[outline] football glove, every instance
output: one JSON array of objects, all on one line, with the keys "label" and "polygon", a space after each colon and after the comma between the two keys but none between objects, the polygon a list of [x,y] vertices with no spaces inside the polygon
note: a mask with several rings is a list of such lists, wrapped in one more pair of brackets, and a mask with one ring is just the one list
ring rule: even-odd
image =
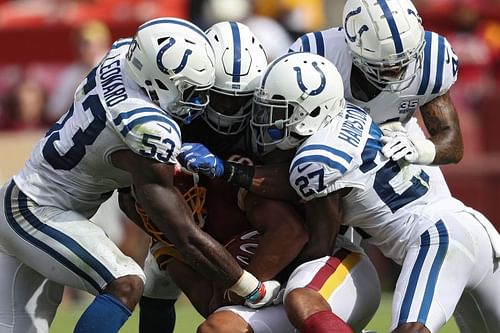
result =
[{"label": "football glove", "polygon": [[383,145],[382,152],[386,157],[396,161],[403,159],[410,163],[415,164],[428,165],[432,163],[435,157],[436,152],[435,145],[429,140],[425,139],[423,140],[413,139],[405,135],[400,134],[394,137],[384,136],[381,139]]},{"label": "football glove", "polygon": [[192,172],[203,174],[211,178],[214,178],[222,176],[224,172],[224,168],[223,161],[208,150],[203,144],[195,143],[184,143],[181,148],[180,154],[178,155],[178,159],[182,166]]},{"label": "football glove", "polygon": [[432,141],[425,139],[414,139],[409,136],[403,125],[398,121],[382,124],[380,127],[384,135],[381,137],[381,141],[384,145],[382,149],[382,153],[386,157],[396,161],[403,159],[410,163],[415,164],[427,165],[432,163],[436,154],[436,149]]},{"label": "football glove", "polygon": [[244,304],[249,307],[255,309],[274,304],[275,299],[278,297],[281,286],[279,282],[275,280],[268,280],[270,281],[261,282],[253,292],[246,296]]}]

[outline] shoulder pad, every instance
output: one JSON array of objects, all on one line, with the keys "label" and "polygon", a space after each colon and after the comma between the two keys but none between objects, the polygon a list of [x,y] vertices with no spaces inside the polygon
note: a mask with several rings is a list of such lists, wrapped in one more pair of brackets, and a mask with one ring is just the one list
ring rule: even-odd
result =
[{"label": "shoulder pad", "polygon": [[298,151],[291,164],[290,171],[290,181],[291,185],[304,200],[310,200],[317,197],[325,196],[335,190],[335,182],[344,175],[351,166],[353,158],[350,154],[343,151],[324,144],[313,144],[303,145]]},{"label": "shoulder pad", "polygon": [[343,33],[338,33],[341,31],[336,28],[330,28],[330,29],[308,33],[301,36],[289,47],[289,52],[309,52],[320,55],[325,57],[326,53],[325,40],[329,43],[334,42],[338,38],[343,41],[344,37]]},{"label": "shoulder pad", "polygon": [[121,38],[123,39],[119,39],[114,42],[111,47],[112,49],[116,49],[122,47],[122,46],[126,46],[128,47],[132,41],[132,38]]},{"label": "shoulder pad", "polygon": [[426,31],[425,36],[425,43],[421,73],[421,81],[418,90],[418,95],[428,95],[427,102],[438,96],[445,94],[457,80],[458,70],[458,58],[451,46],[445,37],[433,32]]},{"label": "shoulder pad", "polygon": [[320,197],[345,187],[360,187],[359,182],[347,178],[347,174],[353,172],[358,169],[362,172],[366,172],[376,166],[375,161],[380,155],[381,145],[380,139],[382,132],[365,111],[351,104],[347,104],[346,109],[328,126],[322,129],[308,139],[298,150],[291,164],[290,171],[290,184],[304,200],[310,200],[316,197]]},{"label": "shoulder pad", "polygon": [[113,125],[127,145],[131,150],[140,155],[149,158],[165,163],[176,164],[176,157],[180,149],[181,143],[181,132],[176,122],[168,115],[159,109],[151,107],[143,107],[124,112],[120,112],[112,121]]}]

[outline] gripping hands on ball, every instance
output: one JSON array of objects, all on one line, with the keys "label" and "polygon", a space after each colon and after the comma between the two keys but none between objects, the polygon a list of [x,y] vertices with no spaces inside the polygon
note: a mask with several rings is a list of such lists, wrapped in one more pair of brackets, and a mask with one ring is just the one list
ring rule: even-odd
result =
[{"label": "gripping hands on ball", "polygon": [[179,154],[178,158],[181,164],[190,171],[197,173],[201,173],[211,178],[221,177],[224,172],[224,168],[223,161],[208,150],[203,144],[195,143],[184,143]]},{"label": "gripping hands on ball", "polygon": [[274,304],[278,296],[281,286],[279,282],[274,280],[268,280],[270,281],[260,282],[257,288],[250,294],[245,297],[245,305],[251,308],[255,309]]},{"label": "gripping hands on ball", "polygon": [[244,298],[244,304],[249,307],[255,309],[274,304],[274,302],[278,297],[281,286],[279,282],[274,280],[271,280],[263,282],[259,281],[256,277],[244,269],[243,273],[239,279],[229,290]]},{"label": "gripping hands on ball", "polygon": [[427,165],[432,163],[436,154],[436,149],[432,141],[425,139],[414,139],[409,136],[406,130],[400,122],[391,122],[380,126],[384,136],[381,137],[381,140],[384,145],[382,149],[384,156],[393,160],[396,161],[403,159],[410,163],[417,164]]}]

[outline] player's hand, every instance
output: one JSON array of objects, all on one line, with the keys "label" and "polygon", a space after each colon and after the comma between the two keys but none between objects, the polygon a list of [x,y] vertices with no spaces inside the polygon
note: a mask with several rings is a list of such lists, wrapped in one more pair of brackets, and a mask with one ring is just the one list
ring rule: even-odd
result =
[{"label": "player's hand", "polygon": [[382,152],[384,156],[393,160],[396,161],[403,159],[412,164],[418,164],[427,165],[433,162],[436,152],[435,146],[430,140],[414,139],[410,138],[406,133],[400,132],[393,136],[382,136],[381,141],[384,145],[382,148]]},{"label": "player's hand", "polygon": [[407,132],[405,128],[401,122],[399,121],[390,121],[379,125],[379,127],[382,131],[384,135],[385,136],[394,137],[398,135],[405,135]]},{"label": "player's hand", "polygon": [[279,282],[274,280],[268,280],[270,281],[261,282],[257,288],[251,293],[245,297],[245,305],[251,308],[255,309],[270,305],[272,305],[274,300],[278,297],[281,286]]},{"label": "player's hand", "polygon": [[224,170],[223,161],[208,150],[203,144],[195,143],[184,143],[181,148],[180,154],[178,156],[179,162],[187,169],[193,172],[201,173],[211,178],[219,177],[223,175]]}]

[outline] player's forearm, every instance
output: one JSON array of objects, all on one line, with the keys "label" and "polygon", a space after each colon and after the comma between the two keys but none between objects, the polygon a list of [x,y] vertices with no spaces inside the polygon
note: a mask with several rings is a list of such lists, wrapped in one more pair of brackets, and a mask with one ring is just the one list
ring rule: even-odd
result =
[{"label": "player's forearm", "polygon": [[297,262],[299,263],[323,257],[332,254],[342,217],[338,194],[333,193],[326,197],[314,199],[306,204],[306,221],[309,233],[309,240],[297,258]]},{"label": "player's forearm", "polygon": [[260,200],[256,197],[256,201],[253,205],[250,201],[247,214],[250,223],[262,233],[259,245],[248,266],[246,269],[261,279],[265,280],[273,278],[294,260],[308,240],[308,234],[302,219],[296,212],[295,207],[286,202],[266,199]]},{"label": "player's forearm", "polygon": [[255,194],[265,198],[292,201],[297,201],[298,197],[296,193],[290,185],[288,179],[288,164],[265,165],[255,166],[245,165],[224,161],[224,173],[221,178],[230,183],[242,188],[244,188]]},{"label": "player's forearm", "polygon": [[451,99],[448,93],[439,97],[421,107],[421,113],[426,127],[430,135],[430,139],[435,146],[436,154],[432,163],[436,165],[453,163],[457,163],[462,159],[464,150],[462,136],[458,116]]},{"label": "player's forearm", "polygon": [[189,209],[180,193],[174,187],[164,187],[153,184],[136,187],[136,194],[139,202],[144,208],[157,227],[163,232],[176,247],[186,261],[196,270],[222,287],[227,288],[231,287],[241,276],[242,270],[226,250],[217,242],[197,226],[193,220]]},{"label": "player's forearm", "polygon": [[258,248],[250,263],[246,268],[250,272],[261,280],[268,280],[273,279],[289,264],[294,260],[301,251],[307,240],[307,236],[291,233],[285,230],[276,230],[271,232],[266,232],[262,237]]},{"label": "player's forearm", "polygon": [[451,128],[445,128],[435,135],[431,136],[430,140],[434,143],[436,151],[435,157],[432,163],[434,165],[438,165],[456,163],[460,162],[463,156],[463,146],[461,133],[455,129]]},{"label": "player's forearm", "polygon": [[298,201],[299,199],[294,189],[290,186],[289,179],[289,165],[287,162],[286,164],[270,165],[256,166],[254,176],[252,179],[252,183],[249,190],[257,195],[271,199],[290,201]]}]

